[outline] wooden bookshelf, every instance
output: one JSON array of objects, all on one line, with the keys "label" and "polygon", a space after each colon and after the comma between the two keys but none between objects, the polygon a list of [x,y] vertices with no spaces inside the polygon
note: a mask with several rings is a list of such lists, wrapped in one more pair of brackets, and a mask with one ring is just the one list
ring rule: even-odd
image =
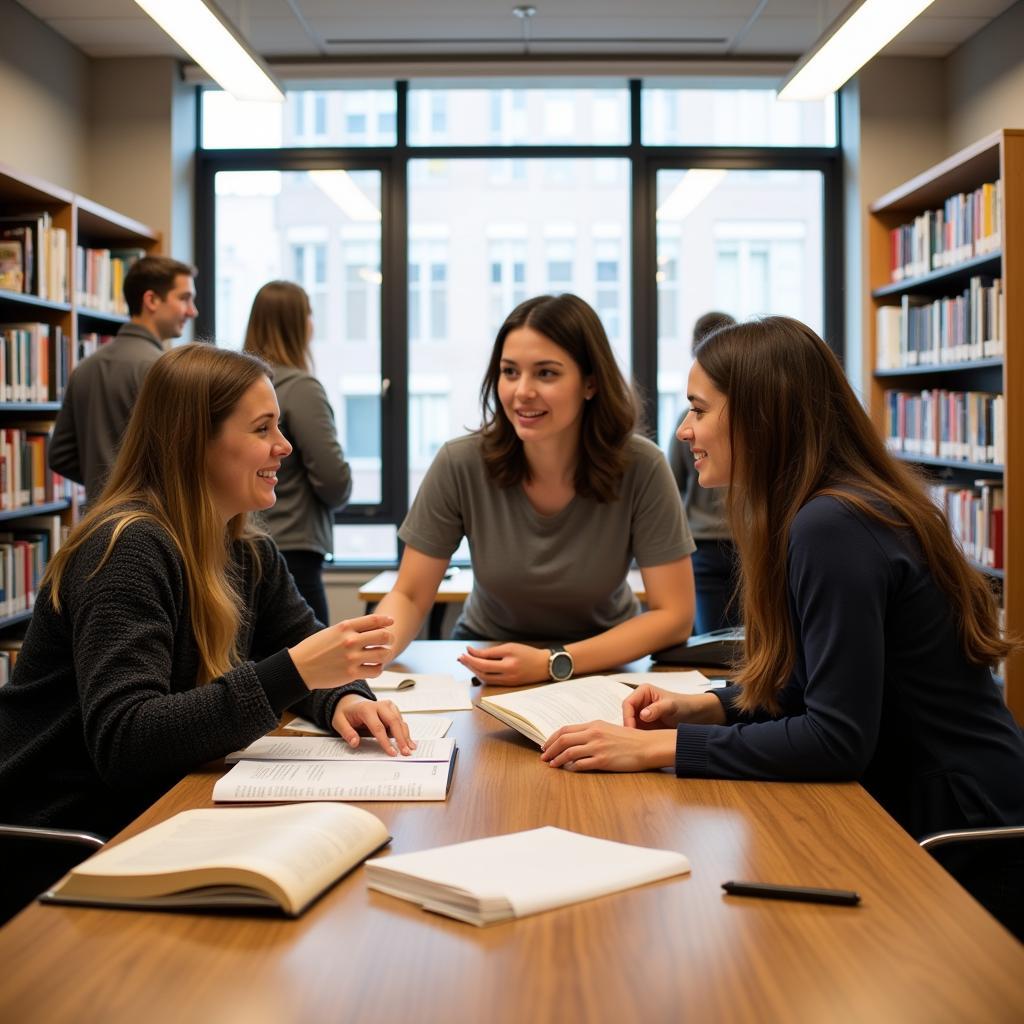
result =
[{"label": "wooden bookshelf", "polygon": [[[1003,570],[978,567],[1001,586],[1006,628],[1024,638],[1024,536],[1010,526],[1024,515],[1024,130],[1005,129],[988,136],[879,198],[870,207],[868,242],[872,315],[867,318],[864,375],[871,418],[880,432],[885,432],[885,390],[919,391],[924,386],[963,390],[1001,391],[1005,400],[1005,464],[999,465],[961,463],[951,459],[906,457],[967,486],[979,475],[1002,479],[1004,493]],[[876,371],[877,327],[874,312],[881,305],[898,304],[904,294],[944,297],[958,294],[975,274],[1003,278],[1006,325],[1003,357],[973,361]],[[999,179],[1002,183],[1003,198],[999,249],[898,283],[891,280],[890,230],[910,221],[925,210],[940,208],[946,198]],[[1006,699],[1018,721],[1024,722],[1024,656],[1021,652],[1007,661],[1004,677]]]},{"label": "wooden bookshelf", "polygon": [[[128,317],[94,310],[78,304],[76,245],[94,248],[138,248],[154,254],[160,249],[160,236],[152,228],[64,189],[0,163],[0,215],[12,216],[48,213],[54,226],[67,232],[66,267],[68,290],[66,301],[23,292],[0,290],[0,325],[16,323],[42,323],[50,325],[51,339],[55,328],[71,341],[72,363],[76,361],[81,330],[113,334]],[[61,406],[55,381],[48,401],[0,401],[0,429],[52,424]],[[63,528],[69,527],[77,514],[77,498],[74,494],[44,502],[31,502],[0,511],[0,532],[17,530],[27,517],[59,516]],[[32,615],[29,609],[0,616],[0,635],[7,636],[8,628],[21,625]]]}]

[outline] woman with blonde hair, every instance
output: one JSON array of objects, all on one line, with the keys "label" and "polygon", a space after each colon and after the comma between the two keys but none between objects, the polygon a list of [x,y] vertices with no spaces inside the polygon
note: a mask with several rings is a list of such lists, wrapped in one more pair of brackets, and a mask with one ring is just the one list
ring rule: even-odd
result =
[{"label": "woman with blonde hair", "polygon": [[297,283],[273,280],[260,288],[254,300],[246,331],[244,350],[270,363],[281,416],[281,429],[293,446],[292,456],[283,464],[278,482],[276,503],[264,513],[267,527],[284,557],[298,589],[321,622],[328,623],[328,607],[322,579],[323,560],[333,552],[333,513],[345,505],[352,490],[351,472],[338,441],[333,413],[322,384],[311,372],[312,313],[307,293]]},{"label": "woman with blonde hair", "polygon": [[322,629],[297,591],[272,541],[250,525],[250,513],[273,506],[278,471],[292,448],[279,429],[277,404],[266,364],[250,355],[193,343],[162,355],[147,375],[106,488],[49,564],[13,678],[0,692],[0,821],[115,833],[186,773],[247,744],[275,727],[283,710],[292,708],[357,745],[359,731],[369,731],[391,751],[389,732],[403,754],[413,749],[406,726],[392,703],[375,701],[362,678],[377,675],[391,640],[386,616],[368,616]]},{"label": "woman with blonde hair", "polygon": [[729,521],[740,555],[745,654],[731,686],[695,697],[642,686],[624,704],[624,728],[596,723],[567,727],[552,736],[541,756],[553,766],[620,771],[673,766],[678,776],[770,780],[858,780],[914,836],[964,827],[1024,824],[1024,740],[995,683],[990,669],[1018,646],[1001,634],[995,600],[983,576],[969,565],[915,469],[891,456],[855,396],[835,355],[811,329],[787,317],[770,317],[718,330],[698,347],[688,386],[691,408],[678,433],[693,453],[701,487],[728,487]]}]

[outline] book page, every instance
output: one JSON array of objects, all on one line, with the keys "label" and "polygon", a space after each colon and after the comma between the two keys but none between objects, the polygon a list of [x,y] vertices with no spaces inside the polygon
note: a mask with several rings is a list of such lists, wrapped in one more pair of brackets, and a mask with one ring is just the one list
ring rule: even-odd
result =
[{"label": "book page", "polygon": [[517,917],[591,898],[691,871],[688,859],[679,852],[647,848],[591,837],[549,826],[527,831],[466,842],[419,852],[372,859],[365,864],[371,889],[379,882],[392,894],[427,902],[432,909],[443,911],[446,898],[463,910],[467,904],[460,894],[469,894],[481,907],[486,919],[487,905],[509,904]]},{"label": "book page", "polygon": [[492,706],[512,712],[527,721],[544,740],[562,726],[600,720],[616,725],[623,725],[622,702],[632,693],[632,689],[623,683],[604,676],[590,676],[503,695],[483,698],[479,701],[482,707]]},{"label": "book page", "polygon": [[281,760],[391,761],[400,758],[404,761],[451,761],[455,744],[454,739],[431,739],[418,741],[417,748],[409,755],[389,755],[375,738],[360,737],[360,746],[353,748],[339,737],[289,737],[268,736],[258,739],[244,749],[228,754],[225,758],[226,763],[234,763],[240,760]]},{"label": "book page", "polygon": [[610,673],[609,677],[635,688],[645,684],[649,684],[673,693],[686,694],[703,694],[714,688],[729,684],[727,680],[709,678],[699,671],[618,673]]},{"label": "book page", "polygon": [[386,699],[391,700],[403,714],[426,712],[465,710],[472,710],[469,679],[458,681],[448,675],[418,675],[416,685],[411,689],[386,693]]},{"label": "book page", "polygon": [[273,880],[288,899],[287,908],[295,913],[344,872],[388,840],[387,830],[377,817],[362,809],[331,804],[311,804],[300,807],[189,810],[181,813],[117,845],[102,850],[72,870],[71,878],[118,880],[108,883],[104,891],[128,897],[154,891],[173,891],[177,888],[147,886],[143,880],[156,875],[172,875],[202,869],[221,868],[246,870]]},{"label": "book page", "polygon": [[[446,735],[452,724],[452,719],[441,716],[426,714],[417,714],[406,719],[411,738],[418,742],[425,739],[441,738]],[[328,736],[337,735],[301,717],[296,717],[284,726],[284,730]]]},{"label": "book page", "polygon": [[454,677],[448,674],[436,673],[413,673],[385,670],[378,677],[366,680],[367,683],[374,692],[387,692],[390,700],[390,694],[397,690],[404,690],[423,685],[434,686],[445,686],[455,683]]},{"label": "book page", "polygon": [[323,761],[311,762],[282,762],[240,761],[214,785],[213,798],[216,802],[260,802],[326,800],[359,801],[413,801],[446,799],[451,763],[401,761],[389,758],[387,763]]}]

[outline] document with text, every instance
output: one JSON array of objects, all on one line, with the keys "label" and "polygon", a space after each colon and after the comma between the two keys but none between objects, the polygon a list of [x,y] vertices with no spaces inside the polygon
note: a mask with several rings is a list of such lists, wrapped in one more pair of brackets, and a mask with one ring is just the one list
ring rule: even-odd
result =
[{"label": "document with text", "polygon": [[427,739],[417,741],[417,748],[409,755],[389,754],[376,739],[361,736],[359,746],[354,748],[339,737],[294,737],[264,736],[245,748],[228,754],[224,760],[229,764],[244,760],[283,761],[310,760],[335,761],[438,761],[449,762],[454,755],[455,739]]},{"label": "document with text", "polygon": [[455,759],[446,762],[409,761],[403,758],[389,758],[385,761],[239,761],[213,786],[213,800],[219,803],[318,801],[441,801],[446,799],[453,774]]}]

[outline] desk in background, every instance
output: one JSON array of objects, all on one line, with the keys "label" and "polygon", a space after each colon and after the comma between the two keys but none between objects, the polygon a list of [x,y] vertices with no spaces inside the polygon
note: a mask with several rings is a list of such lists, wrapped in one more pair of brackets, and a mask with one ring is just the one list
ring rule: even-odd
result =
[{"label": "desk in background", "polygon": [[[463,603],[473,588],[472,568],[457,568],[446,576],[438,589],[428,622],[428,639],[440,640],[446,606],[455,603]],[[356,595],[366,606],[367,613],[394,588],[398,577],[397,570],[387,570],[379,573],[360,587]],[[642,603],[646,601],[646,593],[640,569],[631,569],[626,578],[638,601]]]},{"label": "desk in background", "polygon": [[[747,1021],[1018,1022],[1024,1001],[1024,949],[895,824],[859,785],[678,780],[668,773],[576,775],[543,766],[533,745],[484,712],[452,713],[459,753],[447,803],[365,804],[388,824],[396,853],[549,824],[612,839],[682,851],[691,859],[693,874],[479,931],[368,889],[358,868],[296,921],[265,917],[135,912],[34,905],[0,930],[0,1019],[9,1021],[232,1022],[287,1024],[291,1022],[464,1022]],[[855,908],[724,897],[719,884],[731,877],[857,889],[863,902]],[[218,765],[188,776],[122,834],[128,835],[186,808],[210,806],[212,784],[223,769]],[[398,665],[408,670],[465,674],[455,660],[462,644],[414,643]]]}]

